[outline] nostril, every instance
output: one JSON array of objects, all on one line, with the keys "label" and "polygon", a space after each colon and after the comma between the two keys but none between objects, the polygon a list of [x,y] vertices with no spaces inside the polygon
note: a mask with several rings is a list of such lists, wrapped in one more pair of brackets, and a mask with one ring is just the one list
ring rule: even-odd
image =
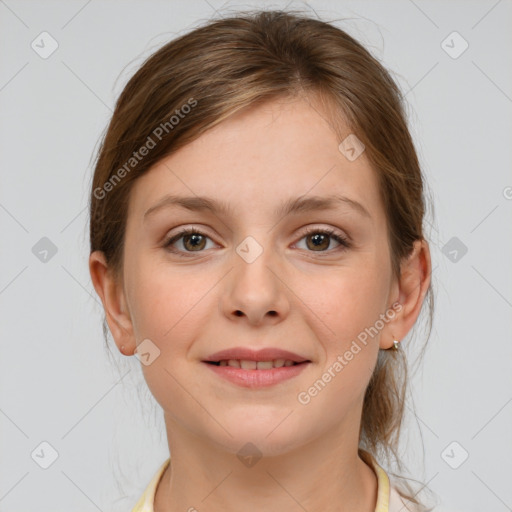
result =
[{"label": "nostril", "polygon": [[240,310],[236,310],[235,313],[237,316],[242,316],[243,314]]}]

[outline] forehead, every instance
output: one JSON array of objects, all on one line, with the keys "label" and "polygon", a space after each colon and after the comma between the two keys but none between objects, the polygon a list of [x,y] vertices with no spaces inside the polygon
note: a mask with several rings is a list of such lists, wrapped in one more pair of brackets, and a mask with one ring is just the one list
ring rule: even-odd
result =
[{"label": "forehead", "polygon": [[[341,140],[320,108],[305,99],[288,99],[271,101],[244,109],[205,132],[200,137],[159,162],[135,183],[130,201],[130,213],[139,218],[166,194],[215,197],[225,204],[229,204],[240,216],[276,212],[280,204],[294,197],[309,195],[320,196],[336,194],[351,198],[363,204],[373,217],[378,217],[382,210],[375,174],[364,152],[352,162],[338,149]],[[350,134],[350,130],[345,126],[344,138]]]}]

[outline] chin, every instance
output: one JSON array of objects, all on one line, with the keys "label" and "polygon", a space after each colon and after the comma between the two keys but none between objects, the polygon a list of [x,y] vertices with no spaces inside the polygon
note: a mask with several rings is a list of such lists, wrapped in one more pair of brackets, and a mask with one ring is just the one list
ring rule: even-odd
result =
[{"label": "chin", "polygon": [[242,436],[227,440],[223,439],[219,444],[225,452],[233,454],[242,460],[249,456],[257,459],[263,457],[273,457],[287,454],[300,447],[302,443],[294,443],[291,439],[283,440],[271,440],[262,436],[260,440],[250,436]]},{"label": "chin", "polygon": [[219,430],[216,431],[217,436],[213,435],[212,439],[226,451],[235,455],[240,455],[246,452],[255,452],[254,455],[267,457],[283,455],[300,447],[308,441],[305,437],[305,432],[298,430],[291,420],[291,416],[280,423],[286,414],[274,415],[270,418],[254,420],[258,417],[255,413],[251,415],[245,414],[243,418],[235,422],[228,422],[222,423],[231,435],[227,434],[222,428],[222,436],[218,438]]}]

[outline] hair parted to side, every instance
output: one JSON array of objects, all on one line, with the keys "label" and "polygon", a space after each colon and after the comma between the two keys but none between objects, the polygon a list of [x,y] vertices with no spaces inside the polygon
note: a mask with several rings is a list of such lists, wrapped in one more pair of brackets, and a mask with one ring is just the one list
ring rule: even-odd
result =
[{"label": "hair parted to side", "polygon": [[[159,161],[200,136],[204,132],[242,109],[271,99],[301,97],[318,107],[319,112],[328,119],[341,141],[351,132],[365,144],[365,153],[377,175],[380,192],[386,212],[392,270],[399,277],[401,263],[411,252],[414,241],[424,239],[425,194],[422,173],[414,145],[408,129],[402,93],[386,69],[363,46],[341,29],[331,24],[297,12],[255,11],[212,21],[166,44],[148,58],[128,82],[121,94],[97,155],[90,197],[90,251],[103,251],[110,270],[122,281],[124,237],[130,191],[135,181]],[[380,350],[375,369],[365,394],[360,432],[360,446],[376,456],[394,460],[399,469],[403,467],[398,454],[398,442],[403,418],[407,386],[407,361],[403,351]],[[432,327],[433,299],[431,285],[426,298],[430,311],[427,341]],[[413,503],[419,503],[405,481],[401,494]],[[148,148],[144,157],[135,159],[134,155],[143,147]],[[349,126],[350,132],[343,133],[341,119]],[[103,325],[106,336],[107,330],[105,319]]]}]

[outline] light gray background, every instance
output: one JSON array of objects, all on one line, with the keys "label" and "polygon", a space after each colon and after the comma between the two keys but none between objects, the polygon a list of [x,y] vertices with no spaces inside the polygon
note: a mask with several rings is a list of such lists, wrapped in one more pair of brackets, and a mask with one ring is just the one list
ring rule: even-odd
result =
[{"label": "light gray background", "polygon": [[[87,195],[92,171],[91,160],[119,92],[144,58],[164,43],[209,18],[256,5],[284,7],[286,2],[233,3],[220,0],[35,2],[0,0],[0,38],[2,45],[0,75],[1,243],[0,306],[1,310],[0,403],[0,512],[129,511],[168,453],[161,415],[143,381],[138,359],[115,355],[118,367],[107,357],[101,331],[102,312],[88,273]],[[351,18],[339,25],[367,46],[394,74],[408,99],[411,128],[435,202],[435,219],[429,218],[437,304],[434,329],[424,361],[411,381],[416,414],[409,405],[403,447],[412,474],[440,496],[446,509],[468,512],[512,510],[512,340],[512,170],[512,1],[404,1],[308,2],[323,19]],[[58,42],[58,49],[45,60],[30,45],[45,30]],[[441,44],[455,30],[470,46],[457,59],[449,55]],[[58,248],[56,254],[42,262],[32,249],[45,236]],[[59,456],[47,470],[37,464],[51,453],[41,442],[48,442]],[[462,39],[448,40],[453,53],[461,49]],[[295,2],[290,7],[308,9],[307,3]],[[451,243],[467,246],[465,255]],[[456,469],[463,457],[466,450],[470,457]]]}]

